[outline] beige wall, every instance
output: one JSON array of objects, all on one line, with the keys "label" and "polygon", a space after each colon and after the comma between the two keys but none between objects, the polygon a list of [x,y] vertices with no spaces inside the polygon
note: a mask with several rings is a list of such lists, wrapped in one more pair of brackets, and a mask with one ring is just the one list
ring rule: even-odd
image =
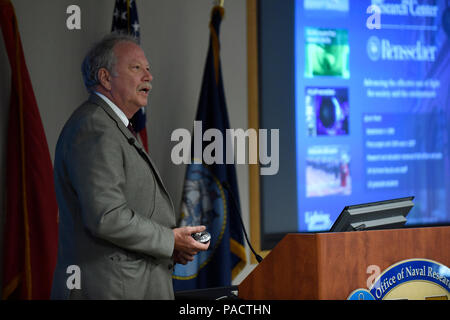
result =
[{"label": "beige wall", "polygon": [[[138,10],[141,27],[141,43],[151,64],[151,70],[154,77],[153,88],[147,111],[150,153],[158,167],[176,206],[179,206],[185,170],[185,166],[176,166],[171,162],[170,151],[174,144],[170,140],[171,132],[178,127],[191,130],[196,111],[208,44],[209,31],[208,24],[213,1],[209,0],[137,0]],[[83,56],[92,43],[110,31],[114,0],[42,0],[38,1],[12,0],[15,8],[26,59],[52,158],[58,136],[65,122],[73,111],[88,96],[82,84],[80,66]],[[224,83],[231,128],[247,129],[246,1],[242,0],[226,0],[225,5],[225,16],[221,28],[222,64]],[[4,176],[7,115],[9,99],[9,66],[1,37],[0,50],[0,107],[2,116],[0,122],[0,147],[2,151],[0,159],[0,206],[4,208]],[[248,227],[248,169],[246,165],[237,165],[239,188],[244,220]],[[66,26],[66,7],[76,3],[81,9],[81,30],[68,30]],[[4,220],[3,209],[0,222]],[[240,282],[243,274],[234,283]]]}]

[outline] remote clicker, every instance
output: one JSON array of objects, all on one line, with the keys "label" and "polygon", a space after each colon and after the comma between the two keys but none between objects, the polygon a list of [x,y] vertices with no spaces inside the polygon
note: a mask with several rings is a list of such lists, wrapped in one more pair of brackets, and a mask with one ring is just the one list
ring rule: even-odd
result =
[{"label": "remote clicker", "polygon": [[200,232],[192,234],[192,237],[197,241],[201,243],[206,243],[210,241],[211,237],[210,233],[206,231],[202,231],[204,232]]}]

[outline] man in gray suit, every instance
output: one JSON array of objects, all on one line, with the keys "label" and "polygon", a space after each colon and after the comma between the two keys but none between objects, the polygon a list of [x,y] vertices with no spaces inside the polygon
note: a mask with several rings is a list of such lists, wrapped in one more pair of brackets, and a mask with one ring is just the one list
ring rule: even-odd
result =
[{"label": "man in gray suit", "polygon": [[[152,161],[129,127],[129,120],[141,107],[146,106],[152,79],[149,69],[149,64],[142,49],[134,39],[124,35],[111,34],[94,46],[84,59],[82,67],[84,82],[91,95],[72,115],[64,127],[57,143],[54,166],[55,184],[59,210],[59,239],[58,258],[53,280],[52,299],[173,299],[172,275],[174,263],[187,264],[200,251],[207,250],[209,244],[201,244],[191,237],[192,233],[203,231],[205,226],[176,228],[176,219],[172,202],[157,170]],[[80,283],[73,282],[71,278],[74,271],[79,271]]]}]

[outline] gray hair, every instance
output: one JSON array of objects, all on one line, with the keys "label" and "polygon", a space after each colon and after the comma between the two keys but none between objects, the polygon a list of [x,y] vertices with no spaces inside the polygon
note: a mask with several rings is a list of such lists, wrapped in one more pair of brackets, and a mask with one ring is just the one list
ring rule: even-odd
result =
[{"label": "gray hair", "polygon": [[116,57],[114,53],[114,47],[121,42],[132,42],[139,45],[138,40],[134,37],[130,35],[121,33],[114,32],[107,35],[100,41],[94,44],[83,60],[81,68],[83,79],[85,86],[89,92],[93,92],[93,88],[100,83],[98,77],[98,71],[102,68],[104,68],[114,75],[114,68],[116,61]]}]

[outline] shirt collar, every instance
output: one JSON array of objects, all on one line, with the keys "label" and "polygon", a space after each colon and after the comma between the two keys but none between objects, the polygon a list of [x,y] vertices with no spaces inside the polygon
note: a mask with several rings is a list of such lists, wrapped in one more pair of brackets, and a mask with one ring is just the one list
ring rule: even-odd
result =
[{"label": "shirt collar", "polygon": [[102,94],[98,92],[95,91],[95,95],[96,94],[106,102],[117,115],[119,117],[126,127],[128,127],[129,121],[129,120],[120,108],[115,105],[112,101]]}]

